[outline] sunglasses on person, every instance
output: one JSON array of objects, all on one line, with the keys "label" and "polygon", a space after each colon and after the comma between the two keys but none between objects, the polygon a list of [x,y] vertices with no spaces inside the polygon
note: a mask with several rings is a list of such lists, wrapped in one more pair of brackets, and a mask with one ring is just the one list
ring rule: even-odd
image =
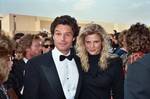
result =
[{"label": "sunglasses on person", "polygon": [[50,45],[46,44],[47,45],[43,45],[43,47],[48,48],[48,47],[53,48],[54,48],[54,45]]}]

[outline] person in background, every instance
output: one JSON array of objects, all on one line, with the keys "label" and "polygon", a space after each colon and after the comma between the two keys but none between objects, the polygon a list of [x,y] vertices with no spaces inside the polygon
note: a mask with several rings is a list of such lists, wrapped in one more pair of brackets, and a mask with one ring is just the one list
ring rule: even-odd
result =
[{"label": "person in background", "polygon": [[18,32],[20,33],[16,33],[13,38],[15,41],[16,42],[18,43],[20,40],[24,35],[24,33]]},{"label": "person in background", "polygon": [[129,30],[122,30],[124,31],[120,32],[118,39],[118,42],[120,47],[117,51],[116,50],[114,54],[118,55],[122,60],[123,62],[124,73],[126,73],[126,66],[129,53],[128,52],[126,47],[125,36],[128,31]]},{"label": "person in background", "polygon": [[126,53],[127,55],[127,50],[125,44],[125,36],[127,32],[127,30],[125,30],[121,32],[118,37],[118,43],[120,47],[114,54],[116,54],[120,57],[123,57]]},{"label": "person in background", "polygon": [[123,99],[124,89],[124,78],[123,73],[122,62],[120,58],[115,55],[111,55],[108,50],[109,50],[110,46],[108,42],[107,34],[106,33],[104,29],[100,25],[91,23],[92,24],[88,24],[83,28],[82,28],[79,36],[77,40],[77,53],[79,56],[81,60],[83,72],[83,85],[79,99],[110,99],[112,95],[112,98],[114,99]]},{"label": "person in background", "polygon": [[45,38],[49,37],[48,36],[48,33],[43,31],[44,32],[40,32],[37,34],[38,38],[39,36],[42,41],[43,42]]},{"label": "person in background", "polygon": [[44,39],[42,46],[42,52],[45,53],[50,51],[54,48],[54,44],[52,38],[48,37]]},{"label": "person in background", "polygon": [[27,34],[23,36],[20,40],[18,44],[18,46],[16,50],[20,50],[21,54],[22,52],[23,57],[19,60],[13,63],[13,67],[11,72],[10,73],[9,77],[5,84],[5,86],[7,86],[8,93],[10,93],[10,95],[11,99],[15,99],[14,95],[11,93],[15,93],[13,92],[14,90],[17,95],[19,99],[21,98],[23,93],[24,87],[23,81],[25,74],[26,71],[25,70],[27,61],[36,56],[40,55],[42,50],[42,42],[40,38],[36,35],[32,34]]},{"label": "person in background", "polygon": [[23,99],[79,99],[79,95],[81,86],[82,78],[81,65],[79,57],[72,53],[70,49],[72,46],[73,42],[76,38],[79,32],[79,28],[76,19],[72,17],[67,15],[63,15],[55,18],[51,25],[51,31],[54,42],[55,47],[53,50],[43,54],[28,61],[26,71],[27,71],[25,77],[24,84],[25,84],[24,88]]},{"label": "person in background", "polygon": [[7,92],[3,84],[8,78],[9,73],[11,70],[12,64],[12,60],[11,60],[13,49],[13,45],[14,45],[12,40],[8,37],[3,34],[0,33],[1,34],[0,37],[0,99],[9,99],[8,94],[7,96]]},{"label": "person in background", "polygon": [[[16,47],[15,49],[19,49],[17,48],[18,46],[18,44],[20,40],[24,35],[24,33],[18,32],[20,33],[16,33],[13,38],[16,44],[15,43]],[[14,50],[13,53],[13,61],[15,61],[19,60],[23,57],[22,53],[18,50]]]},{"label": "person in background", "polygon": [[110,34],[110,41],[109,39],[110,43],[111,47],[112,47],[110,52],[113,54],[114,53],[119,49],[120,49],[119,42],[118,43],[118,38],[120,33],[115,30],[114,29],[114,34]]},{"label": "person in background", "polygon": [[126,38],[126,43],[127,51],[132,54],[128,57],[128,62],[127,66],[128,66],[126,75],[124,89],[125,87],[125,99],[150,99],[150,78],[149,80],[150,74],[150,32],[147,26],[143,24],[139,23],[138,23],[131,25],[131,26],[128,31],[125,38]]}]

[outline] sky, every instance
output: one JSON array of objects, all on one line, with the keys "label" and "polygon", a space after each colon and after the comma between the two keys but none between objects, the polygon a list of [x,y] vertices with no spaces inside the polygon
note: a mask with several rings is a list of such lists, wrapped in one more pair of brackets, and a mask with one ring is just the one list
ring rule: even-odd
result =
[{"label": "sky", "polygon": [[18,14],[29,15],[38,16],[42,16],[47,17],[54,18],[58,16],[65,15],[70,15],[78,20],[92,21],[97,22],[95,21],[104,22],[122,23],[127,24],[134,24],[137,22],[139,22],[150,25],[150,11],[149,13],[150,7],[150,0],[0,0],[0,14],[14,13]]}]

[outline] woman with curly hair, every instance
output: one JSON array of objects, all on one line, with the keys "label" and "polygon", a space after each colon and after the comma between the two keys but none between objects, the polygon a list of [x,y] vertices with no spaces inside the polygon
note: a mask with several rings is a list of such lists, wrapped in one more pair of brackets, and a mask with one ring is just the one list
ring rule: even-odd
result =
[{"label": "woman with curly hair", "polygon": [[83,28],[82,28],[79,36],[77,40],[77,53],[79,56],[81,60],[83,72],[83,85],[80,96],[80,99],[110,99],[112,95],[113,99],[123,99],[123,84],[124,80],[122,68],[122,62],[120,58],[114,55],[112,55],[109,53],[110,45],[109,46],[107,35],[104,29],[100,25],[96,24],[88,24]]},{"label": "woman with curly hair", "polygon": [[13,49],[13,44],[11,40],[6,36],[4,35],[0,35],[0,99],[9,99],[9,98],[5,89],[3,85],[3,84],[8,78],[9,73],[11,69],[12,64],[11,57]]},{"label": "woman with curly hair", "polygon": [[150,37],[150,32],[148,28],[144,24],[136,23],[131,26],[126,34],[126,47],[129,53],[131,53],[128,59],[128,61],[127,68],[128,66],[125,82],[125,99],[150,99],[150,78],[149,80],[150,72]]}]

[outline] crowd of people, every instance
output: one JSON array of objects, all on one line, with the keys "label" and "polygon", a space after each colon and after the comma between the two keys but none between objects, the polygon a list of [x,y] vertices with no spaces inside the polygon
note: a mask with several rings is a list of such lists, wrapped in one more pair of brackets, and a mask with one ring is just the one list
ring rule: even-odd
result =
[{"label": "crowd of people", "polygon": [[7,37],[4,33],[0,32],[0,99],[150,99],[150,88],[149,84],[150,82],[149,78],[150,74],[150,60],[149,62],[150,54],[150,31],[148,27],[144,24],[138,23],[131,25],[129,29],[118,32],[114,29],[114,34],[108,35],[105,30],[100,24],[94,23],[90,23],[80,28],[75,18],[68,15],[63,15],[55,18],[50,27],[51,36],[49,37],[47,33],[29,34],[20,33],[16,33],[13,38]]}]

